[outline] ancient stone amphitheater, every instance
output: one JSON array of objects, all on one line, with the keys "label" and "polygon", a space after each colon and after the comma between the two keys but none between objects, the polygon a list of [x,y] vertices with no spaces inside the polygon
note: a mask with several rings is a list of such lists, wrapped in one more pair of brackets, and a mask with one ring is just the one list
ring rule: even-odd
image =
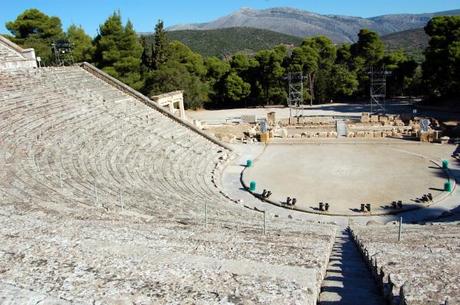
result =
[{"label": "ancient stone amphitheater", "polygon": [[[0,304],[318,304],[382,304],[384,298],[395,304],[444,304],[447,297],[450,304],[458,304],[460,242],[456,223],[428,226],[412,225],[404,243],[398,243],[393,232],[397,226],[352,227],[347,229],[315,219],[284,217],[245,207],[227,193],[221,184],[222,171],[236,155],[231,149],[156,106],[152,101],[122,84],[89,64],[66,67],[37,68],[33,50],[24,50],[0,36]],[[344,241],[355,248],[350,261],[364,266],[359,274],[341,279],[344,285],[354,285],[356,293],[373,283],[372,272],[380,288],[367,291],[367,301],[350,294],[337,300],[328,295],[328,276],[345,268],[344,255],[338,247]]]}]

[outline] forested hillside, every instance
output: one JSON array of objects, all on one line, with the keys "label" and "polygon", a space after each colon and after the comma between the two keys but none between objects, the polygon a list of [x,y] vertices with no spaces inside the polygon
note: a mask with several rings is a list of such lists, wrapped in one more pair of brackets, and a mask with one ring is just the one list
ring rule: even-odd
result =
[{"label": "forested hillside", "polygon": [[424,51],[428,45],[429,40],[429,36],[425,32],[423,28],[419,28],[421,29],[416,29],[399,32],[383,36],[382,39],[385,45],[387,51],[391,51],[404,50],[405,53],[411,56],[419,62],[422,62],[424,57],[423,54]]},{"label": "forested hillside", "polygon": [[[292,46],[300,45],[302,38],[266,30],[242,27],[231,28],[212,30],[192,30],[168,31],[167,35],[170,40],[177,40],[183,43],[189,47],[195,52],[197,52],[204,56],[216,56],[220,57],[232,55],[238,52],[243,52],[251,54],[264,49],[270,49],[280,44]],[[150,39],[153,37],[150,34]]]}]

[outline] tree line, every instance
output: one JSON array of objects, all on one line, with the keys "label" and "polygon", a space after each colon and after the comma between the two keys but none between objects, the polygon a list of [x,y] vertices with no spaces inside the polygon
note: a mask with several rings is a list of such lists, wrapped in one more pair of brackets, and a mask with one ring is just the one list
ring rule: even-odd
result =
[{"label": "tree line", "polygon": [[371,67],[378,68],[384,67],[391,73],[387,80],[387,93],[391,96],[411,95],[416,96],[425,96],[433,100],[456,98],[460,92],[460,17],[435,17],[425,26],[425,32],[431,37],[429,45],[425,52],[425,61],[420,64],[402,51],[386,52],[378,33],[365,29],[359,31],[357,43],[336,45],[328,37],[320,36],[304,39],[300,46],[292,48],[282,45],[250,55],[238,52],[229,58],[205,57],[192,51],[183,43],[168,40],[162,20],[158,22],[153,35],[139,37],[129,19],[124,25],[120,12],[115,12],[99,27],[98,34],[93,38],[86,34],[81,26],[72,25],[64,32],[59,18],[47,15],[36,9],[28,9],[14,20],[6,23],[6,28],[13,34],[9,38],[23,47],[33,47],[45,63],[51,63],[53,56],[50,46],[54,41],[62,39],[70,41],[73,46],[73,57],[76,62],[88,61],[130,86],[148,96],[175,90],[183,90],[187,108],[225,108],[280,104],[286,104],[288,91],[286,77],[290,73],[301,73],[304,77],[304,98],[306,102],[321,103],[333,100],[363,100],[369,96],[369,71]]}]

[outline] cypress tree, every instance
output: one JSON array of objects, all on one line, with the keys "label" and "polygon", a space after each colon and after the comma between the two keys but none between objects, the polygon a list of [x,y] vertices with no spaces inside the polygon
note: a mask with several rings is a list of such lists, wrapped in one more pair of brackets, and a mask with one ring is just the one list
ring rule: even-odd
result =
[{"label": "cypress tree", "polygon": [[154,40],[152,48],[152,52],[151,69],[156,71],[162,64],[166,62],[168,55],[168,46],[169,42],[164,29],[164,24],[162,20],[159,20],[155,27]]}]

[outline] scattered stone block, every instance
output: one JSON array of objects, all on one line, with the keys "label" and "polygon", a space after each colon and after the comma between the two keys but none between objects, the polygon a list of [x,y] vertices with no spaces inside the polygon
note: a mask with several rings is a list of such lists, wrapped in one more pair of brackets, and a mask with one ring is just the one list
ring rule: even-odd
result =
[{"label": "scattered stone block", "polygon": [[370,117],[369,113],[362,113],[361,118],[361,123],[369,123],[370,121]]},{"label": "scattered stone block", "polygon": [[269,125],[272,126],[276,125],[276,112],[270,112],[268,113],[267,114],[267,120]]},{"label": "scattered stone block", "polygon": [[356,137],[361,137],[361,138],[365,137],[365,132],[363,131],[357,131],[356,133]]},{"label": "scattered stone block", "polygon": [[450,137],[446,136],[444,136],[440,138],[440,143],[443,144],[448,144],[448,143],[450,139]]},{"label": "scattered stone block", "polygon": [[389,123],[389,118],[386,116],[384,115],[379,117],[379,122],[383,123],[384,125],[388,123]]},{"label": "scattered stone block", "polygon": [[354,138],[355,136],[355,132],[349,131],[347,133],[347,137],[350,138]]},{"label": "scattered stone block", "polygon": [[374,132],[372,131],[365,131],[364,134],[365,132],[364,137],[367,138],[374,138]]},{"label": "scattered stone block", "polygon": [[282,128],[281,131],[281,137],[283,138],[287,138],[288,136],[288,132],[286,128]]},{"label": "scattered stone block", "polygon": [[251,124],[256,124],[257,120],[257,119],[256,115],[243,115],[242,114],[241,119],[244,123]]}]

